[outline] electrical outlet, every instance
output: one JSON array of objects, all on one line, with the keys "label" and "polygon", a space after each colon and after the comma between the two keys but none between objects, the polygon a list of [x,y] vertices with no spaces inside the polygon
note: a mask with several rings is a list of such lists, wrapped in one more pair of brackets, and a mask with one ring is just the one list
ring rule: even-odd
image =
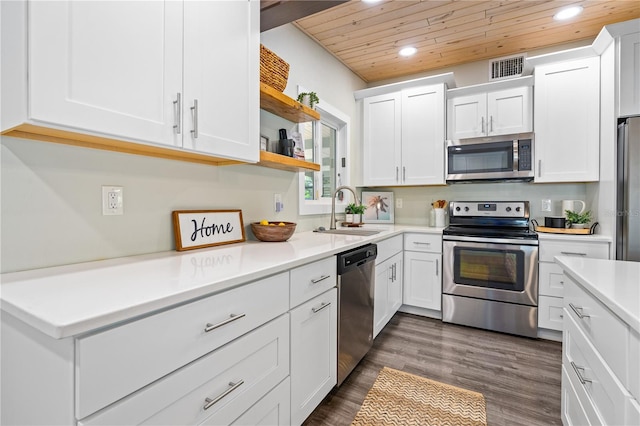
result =
[{"label": "electrical outlet", "polygon": [[401,209],[403,206],[403,199],[401,198],[397,198],[396,201],[396,208]]},{"label": "electrical outlet", "polygon": [[102,186],[102,211],[103,215],[123,215],[123,187],[119,186]]},{"label": "electrical outlet", "polygon": [[280,194],[274,194],[274,209],[276,213],[281,212],[284,208],[284,206],[282,202],[282,195]]},{"label": "electrical outlet", "polygon": [[541,202],[541,211],[544,212],[551,212],[552,210],[551,204],[551,200],[549,199],[542,199]]}]

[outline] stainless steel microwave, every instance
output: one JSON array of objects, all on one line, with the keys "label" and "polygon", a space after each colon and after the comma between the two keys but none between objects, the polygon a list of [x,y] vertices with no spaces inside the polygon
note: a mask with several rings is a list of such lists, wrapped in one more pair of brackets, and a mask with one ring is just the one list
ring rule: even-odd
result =
[{"label": "stainless steel microwave", "polygon": [[447,140],[447,170],[446,179],[447,183],[486,181],[531,181],[534,177],[533,163],[534,143],[534,133],[519,134],[455,140]]}]

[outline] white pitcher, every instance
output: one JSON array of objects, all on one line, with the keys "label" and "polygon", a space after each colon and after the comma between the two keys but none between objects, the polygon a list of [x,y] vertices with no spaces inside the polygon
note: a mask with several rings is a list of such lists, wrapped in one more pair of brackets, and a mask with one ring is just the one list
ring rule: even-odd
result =
[{"label": "white pitcher", "polygon": [[[580,200],[562,200],[562,213],[566,218],[566,210],[574,211],[578,213],[578,214],[582,214],[585,210],[586,209],[586,205],[584,201]],[[581,206],[578,211],[577,205],[581,204]]]}]

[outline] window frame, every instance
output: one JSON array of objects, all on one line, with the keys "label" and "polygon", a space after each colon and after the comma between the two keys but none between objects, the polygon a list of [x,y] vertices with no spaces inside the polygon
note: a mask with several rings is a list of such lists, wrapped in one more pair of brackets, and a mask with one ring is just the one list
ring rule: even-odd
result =
[{"label": "window frame", "polygon": [[[344,185],[350,185],[350,158],[349,154],[350,140],[350,117],[326,102],[322,100],[315,107],[321,116],[320,120],[313,122],[314,130],[314,144],[315,158],[322,158],[319,154],[321,147],[321,127],[323,122],[336,130],[335,175],[335,182]],[[318,200],[305,200],[305,172],[298,172],[299,177],[298,181],[299,215],[331,214],[331,199],[327,197],[322,197]],[[343,191],[346,195],[342,201],[336,200],[336,212],[341,212],[351,200],[352,196],[349,191]],[[321,171],[314,172],[314,182],[322,182]],[[298,86],[298,93],[309,92],[302,87]]]}]

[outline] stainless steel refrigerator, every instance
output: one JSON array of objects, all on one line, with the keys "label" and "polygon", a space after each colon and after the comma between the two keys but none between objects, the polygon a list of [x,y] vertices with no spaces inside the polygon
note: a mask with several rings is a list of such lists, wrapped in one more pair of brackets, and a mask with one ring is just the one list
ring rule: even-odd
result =
[{"label": "stainless steel refrigerator", "polygon": [[632,117],[624,120],[618,125],[617,168],[617,204],[616,245],[616,259],[630,261],[640,261],[640,117]]}]

